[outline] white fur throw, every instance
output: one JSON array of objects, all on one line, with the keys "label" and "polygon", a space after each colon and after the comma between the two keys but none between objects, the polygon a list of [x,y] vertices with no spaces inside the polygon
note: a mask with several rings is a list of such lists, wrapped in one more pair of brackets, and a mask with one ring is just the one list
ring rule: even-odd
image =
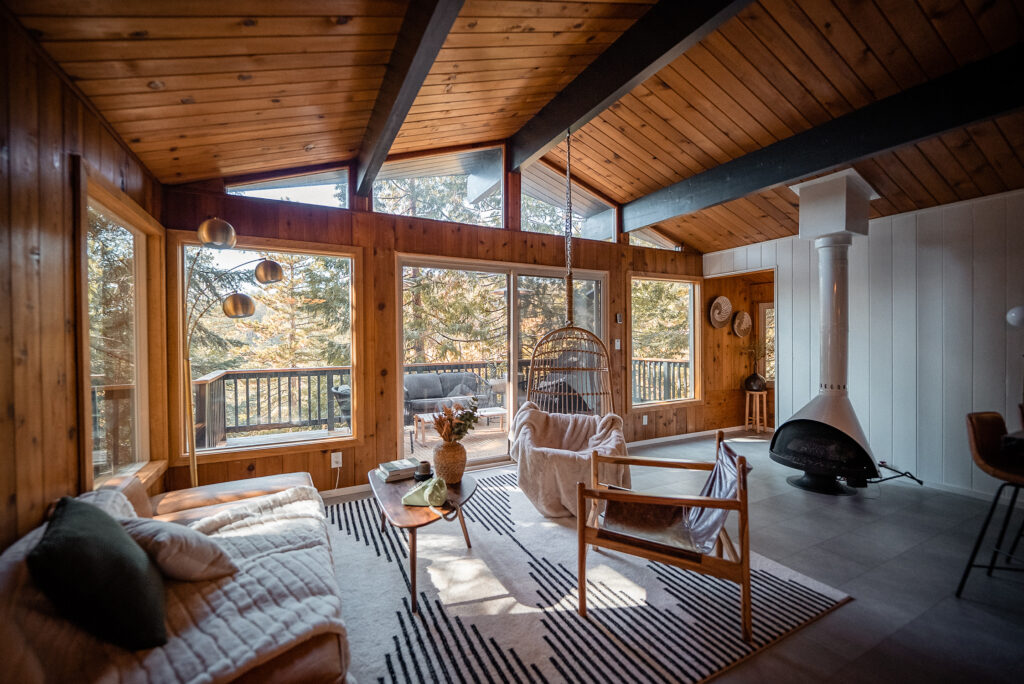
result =
[{"label": "white fur throw", "polygon": [[23,560],[42,535],[45,526],[35,529],[0,555],[0,658],[6,680],[26,683],[72,681],[132,683],[153,682],[212,684],[229,681],[279,655],[295,645],[323,633],[340,633],[343,645],[342,663],[347,668],[348,656],[339,592],[333,570],[327,528],[320,497],[312,487],[299,487],[245,501],[223,512],[196,522],[193,527],[215,538],[240,571],[217,580],[194,582],[166,581],[168,643],[163,647],[133,652],[99,641],[55,613],[52,605],[33,584]]},{"label": "white fur throw", "polygon": [[[511,424],[511,458],[517,462],[520,487],[539,512],[548,517],[577,516],[576,487],[578,482],[590,483],[590,454],[595,450],[602,455],[627,457],[621,417],[609,413],[602,417],[542,412],[532,401],[522,405]],[[628,466],[612,466],[604,465],[599,473],[602,482],[628,488],[630,483]]]}]

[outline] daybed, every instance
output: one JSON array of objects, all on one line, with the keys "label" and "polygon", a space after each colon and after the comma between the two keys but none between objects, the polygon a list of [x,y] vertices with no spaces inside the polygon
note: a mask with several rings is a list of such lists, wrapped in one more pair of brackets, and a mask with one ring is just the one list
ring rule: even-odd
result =
[{"label": "daybed", "polygon": [[167,642],[164,646],[134,652],[103,642],[61,617],[30,578],[24,558],[44,534],[45,523],[16,542],[0,556],[0,656],[6,680],[24,682],[62,681],[259,682],[345,682],[349,659],[347,635],[341,617],[340,594],[334,573],[323,505],[307,473],[294,473],[194,488],[148,497],[136,477],[123,478],[78,498],[101,507],[116,518],[136,516],[188,525],[216,540],[238,568],[234,574],[215,580],[189,582],[165,580]]}]

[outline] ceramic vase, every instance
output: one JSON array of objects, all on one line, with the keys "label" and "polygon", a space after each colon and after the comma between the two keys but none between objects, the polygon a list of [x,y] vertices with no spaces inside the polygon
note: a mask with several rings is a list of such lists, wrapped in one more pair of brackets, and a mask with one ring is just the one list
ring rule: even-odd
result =
[{"label": "ceramic vase", "polygon": [[743,382],[744,389],[751,391],[765,391],[767,386],[765,378],[758,373],[755,372],[745,378]]},{"label": "ceramic vase", "polygon": [[461,480],[466,467],[467,455],[464,446],[456,440],[442,443],[435,447],[433,460],[435,474],[444,480],[446,484],[451,485],[458,484]]}]

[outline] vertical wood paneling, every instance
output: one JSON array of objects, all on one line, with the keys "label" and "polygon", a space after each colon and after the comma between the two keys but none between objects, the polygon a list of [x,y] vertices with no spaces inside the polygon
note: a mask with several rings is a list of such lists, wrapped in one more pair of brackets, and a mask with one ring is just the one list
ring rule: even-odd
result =
[{"label": "vertical wood paneling", "polygon": [[863,236],[855,236],[849,252],[849,304],[850,308],[849,325],[851,333],[849,343],[848,381],[850,398],[858,417],[866,434],[870,434],[869,387],[867,380],[870,374],[869,340],[870,330],[869,303],[869,239]]},{"label": "vertical wood paneling", "polygon": [[942,230],[940,211],[927,211],[917,215],[917,288],[917,417],[918,476],[930,482],[941,482],[943,474],[942,462],[943,448],[942,413],[942,396],[944,372],[943,355],[942,262]]},{"label": "vertical wood paneling", "polygon": [[869,426],[868,439],[876,459],[892,462],[893,390],[893,347],[892,343],[893,323],[893,267],[892,219],[881,219],[871,224],[869,238],[869,345],[870,364],[868,380]]},{"label": "vertical wood paneling", "polygon": [[72,256],[75,250],[68,162],[70,154],[81,154],[117,186],[129,185],[134,200],[151,211],[154,182],[38,54],[38,49],[6,15],[0,18],[0,91],[5,96],[0,111],[0,348],[0,549],[39,523],[48,504],[58,496],[77,493],[79,483],[77,398],[82,381],[76,358],[77,305]]},{"label": "vertical wood paneling", "polygon": [[[1024,305],[1024,221],[1024,193],[1015,193],[1007,200],[1006,231],[1006,262],[1007,266],[1006,297],[1007,308]],[[1022,428],[1018,406],[1024,400],[1022,386],[1024,382],[1024,330],[1010,328],[1004,324],[1004,328],[1008,329],[1006,355],[1006,406],[1004,414],[1010,430]]]},{"label": "vertical wood paneling", "polygon": [[794,311],[793,266],[793,246],[796,241],[795,239],[779,241],[777,245],[776,293],[777,299],[776,326],[776,371],[777,375],[776,396],[777,401],[776,420],[779,425],[792,415],[794,407],[793,397],[794,389],[793,377],[794,367],[793,351],[794,347],[793,333]]},{"label": "vertical wood paneling", "polygon": [[792,371],[792,411],[797,410],[809,401],[811,394],[810,382],[811,348],[810,344],[811,332],[810,326],[811,308],[810,298],[806,294],[810,292],[810,263],[812,243],[806,240],[797,239],[791,242],[792,252],[792,301],[791,308],[792,326],[791,337],[792,351],[791,355]]},{"label": "vertical wood paneling", "polygon": [[[1024,303],[1024,190],[871,221],[869,238],[856,237],[851,252],[850,395],[877,458],[916,474],[931,483],[989,493],[995,482],[973,466],[967,446],[965,414],[975,410],[998,410],[1006,417],[1008,430],[1020,429],[1019,410],[1024,379],[1024,332],[1007,327],[1004,319],[1007,308]],[[776,267],[779,363],[776,387],[779,423],[803,406],[807,374],[800,363],[809,356],[812,391],[817,391],[817,258],[812,246],[805,285],[801,245],[797,238],[761,243],[761,267]],[[705,262],[720,263],[729,252],[704,254]]]},{"label": "vertical wood paneling", "polygon": [[[973,337],[972,342],[972,411],[1003,411],[1005,402],[1006,372],[1006,342],[1005,327],[1007,264],[1005,251],[1006,239],[1006,202],[1000,198],[981,200],[973,205],[972,286]],[[994,493],[998,485],[996,480],[977,468],[972,468],[972,489]]]},{"label": "vertical wood paneling", "polygon": [[[4,547],[17,536],[17,482],[15,452],[15,427],[12,419],[14,396],[13,352],[13,307],[11,270],[7,266],[11,263],[12,235],[10,204],[10,131],[8,119],[9,106],[0,106],[0,455],[0,491],[0,548]],[[0,47],[0,92],[9,99],[9,51]]]},{"label": "vertical wood paneling", "polygon": [[[808,327],[809,343],[808,363],[809,367],[809,398],[817,394],[820,380],[820,362],[819,364],[821,338],[819,333],[820,329],[820,298],[818,282],[819,270],[818,251],[811,242],[809,246],[809,255],[808,294],[809,299],[808,308],[810,322]],[[794,411],[800,408],[799,404],[794,406]]]},{"label": "vertical wood paneling", "polygon": [[[12,50],[10,62],[9,101],[19,103],[10,112],[11,195],[10,217],[12,234],[11,260],[14,387],[13,417],[15,428],[14,453],[16,457],[16,493],[34,493],[29,496],[17,495],[17,511],[19,532],[27,531],[22,522],[41,519],[46,502],[43,494],[46,463],[42,440],[43,396],[36,388],[42,388],[42,352],[40,318],[40,263],[39,188],[38,105],[37,70],[38,58],[32,50]],[[8,44],[17,41],[17,33],[15,27],[8,27]]]},{"label": "vertical wood paneling", "polygon": [[889,342],[892,349],[892,462],[902,470],[918,471],[917,444],[917,289],[916,262],[917,226],[916,215],[902,214],[892,218],[892,336]]},{"label": "vertical wood paneling", "polygon": [[778,241],[771,241],[760,244],[761,252],[761,268],[774,268],[777,262],[776,250],[777,250]]},{"label": "vertical wood paneling", "polygon": [[966,414],[972,410],[972,340],[975,332],[971,293],[972,285],[972,234],[973,226],[972,207],[968,204],[956,204],[941,208],[943,244],[942,255],[943,364],[944,372],[942,391],[943,461],[943,482],[954,486],[971,488],[973,463],[966,456],[969,452],[964,422]]}]

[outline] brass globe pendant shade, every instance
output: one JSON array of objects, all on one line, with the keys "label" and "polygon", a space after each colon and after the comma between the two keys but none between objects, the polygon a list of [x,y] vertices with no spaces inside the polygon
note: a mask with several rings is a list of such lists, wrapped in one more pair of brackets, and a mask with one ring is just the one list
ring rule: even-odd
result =
[{"label": "brass globe pendant shade", "polygon": [[223,301],[222,306],[224,314],[229,318],[246,318],[252,316],[255,311],[255,304],[251,297],[243,293],[236,292],[227,296]]},{"label": "brass globe pendant shade", "polygon": [[267,284],[279,282],[284,279],[284,274],[281,265],[275,261],[268,259],[264,259],[255,266],[254,275],[257,281],[262,284]]},{"label": "brass globe pendant shade", "polygon": [[202,222],[197,230],[198,237],[202,246],[217,249],[231,249],[235,247],[236,243],[236,235],[235,230],[231,224],[221,219],[215,217],[207,219]]}]

